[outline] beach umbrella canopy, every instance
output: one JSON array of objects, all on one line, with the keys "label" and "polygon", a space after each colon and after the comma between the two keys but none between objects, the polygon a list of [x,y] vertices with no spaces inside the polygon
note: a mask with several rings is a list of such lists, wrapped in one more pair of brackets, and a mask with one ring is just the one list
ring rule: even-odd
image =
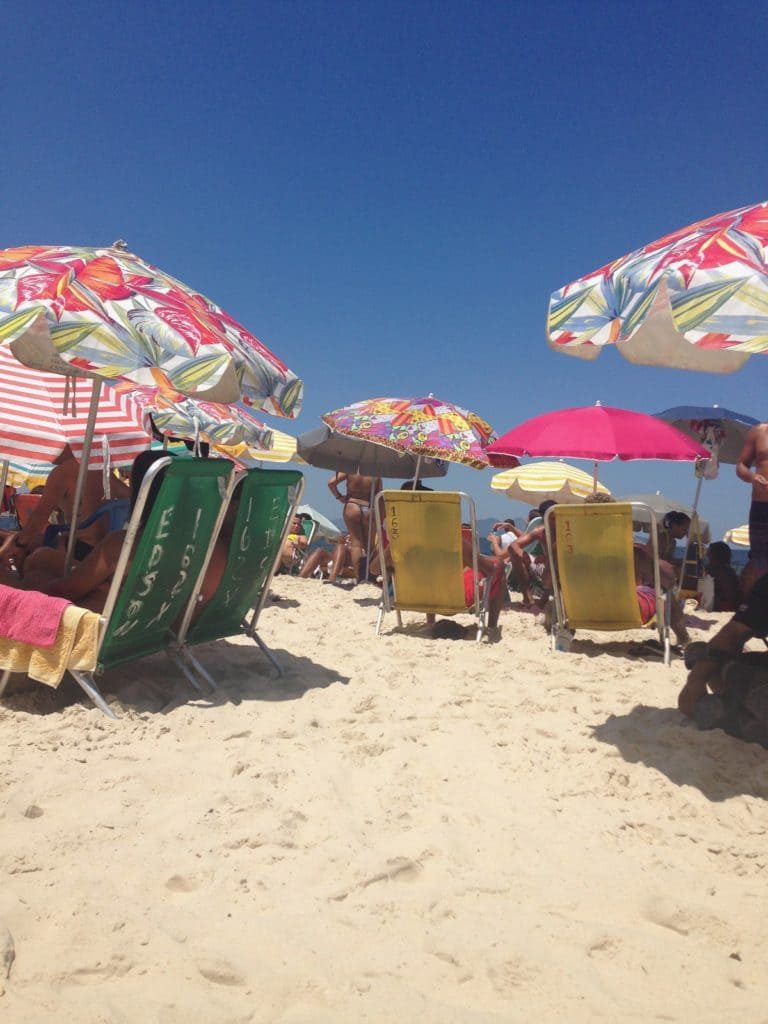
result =
[{"label": "beach umbrella canopy", "polygon": [[314,520],[317,525],[317,535],[331,541],[335,541],[342,536],[342,530],[338,527],[328,518],[308,504],[300,504],[296,510],[296,514],[307,514]]},{"label": "beach umbrella canopy", "polygon": [[355,403],[322,416],[322,420],[338,433],[370,441],[391,449],[418,457],[440,459],[482,469],[489,465],[485,449],[495,436],[489,424],[476,414],[429,394],[427,398],[376,398]]},{"label": "beach umbrella canopy", "polygon": [[597,404],[593,406],[571,408],[548,413],[530,419],[509,431],[488,447],[488,456],[492,465],[505,466],[510,456],[557,457],[589,459],[594,462],[607,461],[656,460],[693,461],[710,457],[707,449],[665,422],[642,413]]},{"label": "beach umbrella canopy", "polygon": [[768,203],[764,202],[702,220],[634,251],[556,291],[549,300],[548,343],[554,350],[586,359],[595,359],[604,347],[612,344],[632,363],[723,373],[735,372],[753,354],[768,353]]},{"label": "beach umbrella canopy", "polygon": [[147,416],[151,416],[152,422],[159,433],[169,436],[201,440],[213,445],[245,445],[267,449],[272,448],[273,432],[246,407],[240,404],[225,405],[188,397],[167,387],[153,387],[136,385],[129,382],[120,382],[110,389],[127,396],[142,408]]},{"label": "beach umbrella canopy", "polygon": [[[416,455],[386,447],[380,443],[342,434],[323,424],[318,427],[300,434],[296,440],[296,451],[300,458],[310,465],[328,470],[350,473],[359,473],[366,476],[402,479],[410,479],[415,475],[418,459]],[[442,459],[422,459],[419,469],[420,478],[446,476],[447,464]]]},{"label": "beach umbrella canopy", "polygon": [[[635,502],[644,504],[650,507],[658,520],[662,520],[664,516],[673,511],[681,512],[693,519],[694,514],[698,515],[694,506],[690,506],[685,503],[670,499],[662,493],[658,491],[654,493],[633,494],[616,499],[622,502]],[[708,522],[699,518],[699,527],[702,538],[706,543],[710,535],[710,528]],[[636,523],[647,525],[648,519],[641,510],[636,510]]]},{"label": "beach umbrella canopy", "polygon": [[275,416],[296,417],[301,407],[303,383],[263,344],[213,302],[127,251],[124,243],[117,243],[106,249],[36,245],[0,250],[0,341],[9,343],[18,360],[41,369],[78,370],[108,378],[126,378],[140,384],[169,385],[177,391],[216,402],[242,401]]},{"label": "beach umbrella canopy", "polygon": [[264,462],[282,464],[296,459],[296,437],[273,428],[270,431],[272,442],[271,447],[267,449],[242,443],[237,445],[226,445],[218,444],[214,445],[214,450],[226,457],[236,460],[247,468],[252,468]]},{"label": "beach umbrella canopy", "polygon": [[749,529],[747,524],[727,530],[723,538],[726,543],[737,546],[750,548]]},{"label": "beach umbrella canopy", "polygon": [[516,500],[535,506],[546,500],[551,500],[561,503],[580,503],[595,490],[606,495],[610,495],[608,488],[583,471],[564,462],[534,462],[504,471],[493,476],[491,486],[493,490],[505,492],[510,499]]},{"label": "beach umbrella canopy", "polygon": [[[7,348],[0,346],[0,461],[12,461],[14,466],[24,465],[36,476],[44,465],[49,468],[68,444],[77,460],[82,458],[94,382],[87,379],[78,381],[29,368],[19,363]],[[94,439],[88,462],[89,469],[102,469],[107,465],[124,466],[132,463],[138,453],[150,447],[151,435],[141,405],[128,395],[120,395],[111,386],[101,389],[96,413]]]},{"label": "beach umbrella canopy", "polygon": [[671,408],[656,414],[657,418],[664,420],[694,439],[699,441],[712,453],[712,461],[735,465],[738,461],[740,453],[749,430],[760,422],[755,418],[717,405],[707,406],[686,405]]}]

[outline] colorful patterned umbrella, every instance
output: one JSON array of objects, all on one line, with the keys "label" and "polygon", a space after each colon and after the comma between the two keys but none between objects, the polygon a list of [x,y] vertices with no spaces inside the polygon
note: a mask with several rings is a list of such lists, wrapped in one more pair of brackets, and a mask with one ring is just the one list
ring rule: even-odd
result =
[{"label": "colorful patterned umbrella", "polygon": [[224,405],[187,397],[166,387],[149,387],[122,382],[110,388],[119,394],[127,396],[142,408],[145,414],[150,415],[157,431],[165,435],[191,439],[198,438],[211,444],[231,446],[244,444],[262,449],[271,449],[273,441],[273,432],[247,408],[238,404]]},{"label": "colorful patterned umbrella", "polygon": [[725,533],[723,540],[727,543],[746,548],[750,548],[749,529],[748,524],[730,529]]},{"label": "colorful patterned umbrella", "polygon": [[[51,374],[29,368],[19,363],[7,348],[0,346],[0,461],[25,464],[36,476],[41,465],[50,466],[68,444],[79,461],[82,457],[93,384],[91,380],[71,381],[58,374]],[[149,448],[151,440],[143,409],[130,395],[121,395],[108,386],[101,389],[95,418],[94,440],[88,463],[90,469],[103,469],[106,463],[119,466],[130,465],[138,453]]]},{"label": "colorful patterned umbrella", "polygon": [[599,493],[610,495],[608,488],[596,481],[585,472],[562,461],[555,462],[534,462],[493,475],[491,486],[493,490],[504,491],[510,499],[521,501],[536,507],[545,500],[553,500],[559,503],[580,503],[596,489]]},{"label": "colorful patterned umbrella", "polygon": [[211,301],[125,250],[124,242],[107,249],[32,246],[0,250],[0,341],[9,343],[21,362],[42,369],[67,369],[60,362],[106,378],[125,378],[140,384],[170,386],[177,391],[219,402],[243,401],[273,415],[295,417],[300,411],[303,386],[300,380],[257,339]]},{"label": "colorful patterned umbrella", "polygon": [[436,458],[482,469],[489,465],[484,449],[496,436],[488,423],[473,413],[430,395],[425,398],[378,398],[361,401],[327,414],[321,417],[326,424],[339,433],[368,440],[392,449],[418,456]]},{"label": "colorful patterned umbrella", "polygon": [[595,359],[605,345],[613,344],[632,363],[723,373],[737,371],[752,354],[768,352],[768,203],[763,202],[700,221],[633,252],[568,285],[553,294],[549,305],[548,342],[554,350],[586,359]]},{"label": "colorful patterned umbrella", "polygon": [[708,459],[708,450],[665,422],[642,413],[598,405],[566,409],[537,416],[510,430],[488,448],[488,456],[492,465],[506,466],[509,456],[564,457],[587,459],[593,462],[643,460],[694,461],[698,458]]}]

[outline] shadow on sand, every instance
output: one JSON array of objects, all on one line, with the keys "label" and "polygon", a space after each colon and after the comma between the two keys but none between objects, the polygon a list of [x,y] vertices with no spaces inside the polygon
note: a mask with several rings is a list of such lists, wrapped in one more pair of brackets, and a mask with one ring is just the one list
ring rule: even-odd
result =
[{"label": "shadow on sand", "polygon": [[749,744],[729,736],[719,730],[701,732],[676,709],[637,705],[628,714],[612,716],[593,730],[593,734],[600,742],[614,746],[626,762],[643,764],[660,772],[677,785],[687,785],[696,788],[710,801],[719,802],[741,795],[749,795],[764,799],[768,798],[768,778],[765,773],[767,752],[757,744]]},{"label": "shadow on sand", "polygon": [[[204,685],[202,694],[195,691],[175,664],[165,654],[158,654],[110,671],[96,680],[108,703],[115,697],[120,705],[114,709],[121,718],[126,714],[166,714],[187,704],[203,709],[230,704],[238,705],[246,701],[275,701],[298,700],[309,690],[327,687],[334,683],[348,684],[349,678],[334,669],[279,649],[272,650],[284,673],[281,678],[256,644],[234,644],[223,639],[194,649],[195,656],[219,684],[212,694]],[[22,713],[45,716],[59,713],[67,707],[80,703],[92,708],[91,702],[69,674],[56,690],[17,675],[13,679],[1,706]]]}]

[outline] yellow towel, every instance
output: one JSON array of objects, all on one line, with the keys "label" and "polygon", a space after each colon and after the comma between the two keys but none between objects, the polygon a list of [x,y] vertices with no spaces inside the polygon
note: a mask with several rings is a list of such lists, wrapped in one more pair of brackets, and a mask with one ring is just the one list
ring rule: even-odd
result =
[{"label": "yellow towel", "polygon": [[33,679],[55,687],[59,685],[68,667],[90,672],[95,669],[98,649],[100,618],[99,614],[71,604],[64,610],[56,641],[51,648],[42,648],[0,637],[0,671],[23,672]]}]

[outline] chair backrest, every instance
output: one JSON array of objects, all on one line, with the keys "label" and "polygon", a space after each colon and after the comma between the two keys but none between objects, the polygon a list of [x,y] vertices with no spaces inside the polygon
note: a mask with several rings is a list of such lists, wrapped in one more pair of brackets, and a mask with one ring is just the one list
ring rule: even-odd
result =
[{"label": "chair backrest", "polygon": [[[124,551],[105,606],[106,625],[98,660],[100,670],[137,659],[164,649],[172,635],[171,628],[184,610],[204,571],[224,511],[234,467],[227,460],[169,459],[153,464],[144,480],[126,532]],[[164,475],[146,524],[139,532],[140,518],[152,481],[162,469]],[[138,539],[132,552],[133,538],[138,534]]]},{"label": "chair backrest", "polygon": [[[386,490],[377,495],[376,516],[380,550],[385,527],[394,574],[394,597],[387,605],[395,609],[449,615],[466,610],[461,531],[461,503],[463,495],[459,492],[433,492]],[[385,578],[385,598],[387,589]]]},{"label": "chair backrest", "polygon": [[[631,504],[607,503],[608,504],[560,505],[547,511],[547,537],[561,600],[569,627],[610,631],[643,627],[637,596],[634,563],[634,545]],[[554,553],[551,549],[553,519],[555,539]]]},{"label": "chair backrest", "polygon": [[249,611],[255,609],[249,627],[254,628],[297,504],[303,491],[303,477],[301,472],[290,470],[253,469],[242,475],[233,493],[231,509],[236,512],[224,574],[217,590],[197,619],[190,625],[196,602],[196,594],[193,594],[177,638],[179,643],[195,644],[238,634]]}]

